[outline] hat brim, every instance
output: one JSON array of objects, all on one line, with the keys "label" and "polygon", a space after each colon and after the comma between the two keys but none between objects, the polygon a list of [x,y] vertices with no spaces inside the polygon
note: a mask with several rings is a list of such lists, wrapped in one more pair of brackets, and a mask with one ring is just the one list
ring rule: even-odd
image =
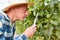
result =
[{"label": "hat brim", "polygon": [[3,9],[3,11],[7,11],[12,7],[19,5],[27,4],[28,6],[32,6],[34,4],[31,2],[27,2],[29,3],[17,3],[10,5],[7,7]]}]

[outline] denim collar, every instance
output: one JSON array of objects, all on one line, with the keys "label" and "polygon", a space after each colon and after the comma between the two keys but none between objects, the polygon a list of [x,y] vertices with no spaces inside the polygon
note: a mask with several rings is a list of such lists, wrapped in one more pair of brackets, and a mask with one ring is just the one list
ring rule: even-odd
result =
[{"label": "denim collar", "polygon": [[0,11],[4,16],[6,19],[10,21],[10,19],[7,15],[6,13],[1,10]]}]

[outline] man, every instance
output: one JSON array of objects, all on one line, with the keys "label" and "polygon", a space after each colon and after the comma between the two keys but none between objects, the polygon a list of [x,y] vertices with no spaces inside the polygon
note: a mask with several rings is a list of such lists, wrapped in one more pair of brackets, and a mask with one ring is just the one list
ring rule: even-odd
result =
[{"label": "man", "polygon": [[25,0],[0,0],[0,40],[28,40],[28,37],[34,36],[32,35],[35,33],[36,29],[36,25],[33,25],[27,28],[22,34],[15,37],[14,38],[15,28],[15,22],[16,20],[20,20],[23,21],[24,20],[26,16],[28,16],[27,8],[29,4],[30,5],[33,3],[27,3],[27,1]]}]

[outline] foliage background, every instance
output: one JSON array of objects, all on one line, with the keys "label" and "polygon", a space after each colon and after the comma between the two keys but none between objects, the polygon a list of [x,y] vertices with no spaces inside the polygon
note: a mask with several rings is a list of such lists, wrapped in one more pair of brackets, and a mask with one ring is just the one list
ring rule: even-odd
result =
[{"label": "foliage background", "polygon": [[16,26],[17,29],[16,30],[17,34],[22,34],[20,33],[24,32],[25,29],[33,24],[34,19],[37,13],[39,14],[37,24],[37,30],[33,37],[29,38],[29,40],[60,40],[60,0],[28,0],[29,2],[33,2],[35,4],[32,6],[27,8],[29,8],[29,16],[23,21],[16,21],[17,28]]}]

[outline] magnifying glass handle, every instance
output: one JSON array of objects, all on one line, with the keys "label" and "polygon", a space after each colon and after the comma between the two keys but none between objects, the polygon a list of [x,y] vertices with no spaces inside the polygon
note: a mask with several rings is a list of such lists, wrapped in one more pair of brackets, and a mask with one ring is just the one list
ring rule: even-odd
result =
[{"label": "magnifying glass handle", "polygon": [[33,25],[36,25],[36,23],[38,19],[38,12],[36,16],[37,17],[35,17]]}]

